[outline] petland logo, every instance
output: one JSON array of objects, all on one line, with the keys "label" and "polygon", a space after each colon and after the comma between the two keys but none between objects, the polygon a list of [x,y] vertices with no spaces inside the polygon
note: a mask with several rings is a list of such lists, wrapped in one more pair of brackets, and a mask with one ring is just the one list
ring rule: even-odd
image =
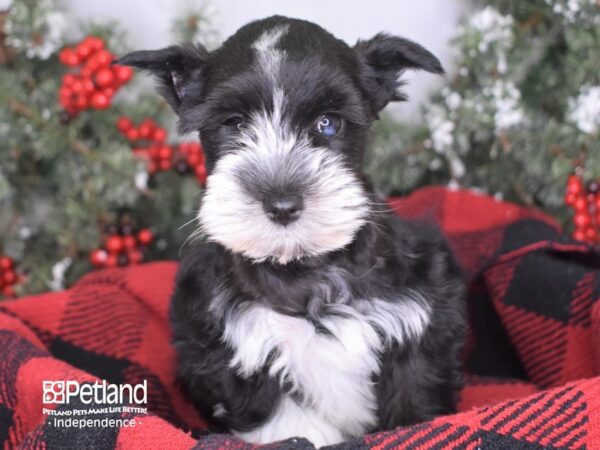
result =
[{"label": "petland logo", "polygon": [[129,384],[109,384],[104,380],[100,383],[97,381],[93,383],[82,383],[72,380],[67,381],[43,381],[43,402],[47,404],[69,404],[72,399],[77,399],[84,404],[90,404],[93,402],[98,405],[147,404],[147,379],[140,384],[133,385]]}]

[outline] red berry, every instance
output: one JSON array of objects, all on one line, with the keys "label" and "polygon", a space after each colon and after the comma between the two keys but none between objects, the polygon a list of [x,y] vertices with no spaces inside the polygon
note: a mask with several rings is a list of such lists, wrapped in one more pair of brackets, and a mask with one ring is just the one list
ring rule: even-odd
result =
[{"label": "red berry", "polygon": [[10,285],[15,284],[16,280],[17,282],[17,277],[16,273],[12,270],[8,270],[3,273],[3,278],[2,276],[5,285]]},{"label": "red berry", "polygon": [[64,86],[59,89],[59,98],[62,99],[70,99],[73,93],[72,89]]},{"label": "red berry", "polygon": [[99,267],[103,266],[105,264],[108,257],[108,253],[105,250],[101,249],[95,249],[97,250],[93,250],[90,254],[90,261],[94,266]]},{"label": "red berry", "polygon": [[114,69],[114,73],[119,84],[123,84],[125,83],[131,79],[133,75],[133,71],[130,67],[124,66],[115,66]]},{"label": "red berry", "polygon": [[172,166],[172,162],[168,159],[160,159],[158,163],[159,169],[162,171],[168,171]]},{"label": "red berry", "polygon": [[594,202],[596,210],[596,211],[600,211],[600,195],[598,195],[596,194]]},{"label": "red berry", "polygon": [[153,242],[154,236],[151,230],[149,229],[143,229],[138,232],[137,237],[138,240],[140,244],[146,246]]},{"label": "red berry", "polygon": [[206,169],[204,165],[199,165],[194,168],[194,170],[196,177],[200,184],[204,184],[206,180],[207,176],[207,174]]},{"label": "red berry", "polygon": [[85,68],[93,73],[97,72],[101,67],[101,66],[96,59],[92,56],[87,61],[85,65]]},{"label": "red berry", "polygon": [[157,127],[154,131],[152,135],[152,140],[159,143],[165,141],[167,136],[166,132],[163,128]]},{"label": "red berry", "polygon": [[151,129],[153,130],[157,128],[157,125],[155,121],[151,118],[146,118],[141,122],[140,126],[147,126]]},{"label": "red berry", "polygon": [[190,148],[190,152],[193,153],[200,153],[202,152],[202,148],[200,143],[196,142],[190,142],[189,146]]},{"label": "red berry", "polygon": [[118,119],[117,124],[117,128],[123,133],[124,133],[133,127],[133,123],[132,122],[128,117],[123,116]]},{"label": "red berry", "polygon": [[139,139],[139,133],[137,129],[133,128],[130,129],[125,132],[127,139],[131,141],[135,141]]},{"label": "red berry", "polygon": [[74,104],[77,109],[82,110],[86,109],[89,105],[88,99],[85,95],[81,94],[80,94],[76,96]]},{"label": "red berry", "polygon": [[116,267],[118,264],[118,255],[116,254],[109,254],[107,257],[105,264],[106,267]]},{"label": "red berry", "polygon": [[104,47],[104,41],[100,38],[93,36],[88,36],[84,39],[83,43],[84,42],[94,51],[98,51],[103,49]]},{"label": "red berry", "polygon": [[591,216],[589,213],[585,212],[579,212],[575,214],[574,219],[574,223],[577,229],[583,229],[585,228],[591,224]]},{"label": "red berry", "polygon": [[133,264],[137,264],[143,261],[143,253],[139,250],[132,250],[128,252],[128,258],[130,263]]},{"label": "red berry", "polygon": [[81,60],[85,60],[90,56],[92,52],[92,48],[84,42],[81,43],[76,46],[76,52],[77,54]]},{"label": "red berry", "polygon": [[12,270],[14,267],[14,263],[13,259],[7,256],[3,256],[1,257],[0,258],[0,269],[5,271]]},{"label": "red berry", "polygon": [[80,80],[75,80],[70,87],[71,91],[76,94],[82,92],[83,90],[83,82]]},{"label": "red berry", "polygon": [[94,55],[94,58],[100,67],[106,67],[113,61],[114,57],[109,51],[105,50],[101,50]]},{"label": "red berry", "polygon": [[124,248],[124,242],[122,237],[117,235],[111,235],[106,238],[104,243],[106,248],[109,253],[113,254],[121,252]]},{"label": "red berry", "polygon": [[154,131],[156,125],[153,121],[149,119],[146,119],[140,124],[139,129],[140,137],[143,139],[149,139],[152,135]]},{"label": "red berry", "polygon": [[87,95],[89,95],[93,93],[95,89],[94,83],[88,78],[86,78],[82,80],[82,92],[83,92]]},{"label": "red berry", "polygon": [[74,50],[70,48],[65,48],[60,51],[59,55],[59,59],[61,63],[65,65],[70,67],[74,67],[80,64],[80,58]]},{"label": "red berry", "polygon": [[199,165],[203,163],[202,159],[200,155],[196,153],[190,153],[192,154],[188,154],[186,159],[189,166],[194,167],[198,166]]},{"label": "red berry", "polygon": [[152,159],[154,160],[159,159],[159,147],[153,146],[148,149],[148,156]]},{"label": "red berry", "polygon": [[163,146],[159,148],[158,153],[158,157],[163,160],[167,160],[172,158],[173,152],[172,148],[168,146]]},{"label": "red berry", "polygon": [[140,138],[144,139],[148,139],[150,136],[152,131],[150,127],[147,126],[142,124],[139,128],[139,134]]},{"label": "red berry", "polygon": [[113,82],[114,81],[114,77],[113,73],[110,69],[105,67],[99,70],[98,71],[95,76],[95,80],[96,84],[102,87],[106,87],[110,86]]},{"label": "red berry", "polygon": [[583,192],[583,183],[578,175],[572,175],[568,177],[567,188],[567,192],[570,193],[577,195]]},{"label": "red berry", "polygon": [[115,93],[115,89],[112,87],[105,87],[102,91],[103,94],[108,97],[111,98],[113,97]]},{"label": "red berry", "polygon": [[75,80],[76,82],[76,76],[72,74],[68,73],[62,76],[62,83],[64,86],[68,86],[72,85]]},{"label": "red berry", "polygon": [[157,163],[152,160],[149,160],[147,164],[147,170],[149,174],[153,174],[157,172],[158,170],[158,168]]},{"label": "red berry", "polygon": [[183,142],[179,144],[178,151],[183,154],[186,155],[190,152],[190,147],[188,142]]},{"label": "red berry", "polygon": [[577,197],[573,205],[574,209],[579,212],[587,211],[588,207],[588,202],[586,198],[584,197]]},{"label": "red berry", "polygon": [[11,286],[5,286],[2,290],[2,294],[7,297],[13,297],[15,296],[15,292],[13,287]]},{"label": "red berry", "polygon": [[90,68],[86,66],[87,67],[82,68],[80,72],[81,77],[90,78],[93,76],[93,72]]},{"label": "red berry", "polygon": [[586,234],[584,230],[578,229],[573,233],[573,238],[578,241],[585,241],[586,237]]},{"label": "red berry", "polygon": [[135,237],[131,235],[128,235],[123,237],[123,242],[124,248],[128,250],[135,249],[137,245],[137,241]]},{"label": "red berry", "polygon": [[595,242],[598,236],[598,232],[592,227],[590,227],[585,230],[585,234],[586,240],[588,240],[590,242]]},{"label": "red berry", "polygon": [[94,93],[91,99],[91,103],[94,109],[107,109],[110,105],[110,98],[104,94],[99,92],[95,92],[97,93]]}]

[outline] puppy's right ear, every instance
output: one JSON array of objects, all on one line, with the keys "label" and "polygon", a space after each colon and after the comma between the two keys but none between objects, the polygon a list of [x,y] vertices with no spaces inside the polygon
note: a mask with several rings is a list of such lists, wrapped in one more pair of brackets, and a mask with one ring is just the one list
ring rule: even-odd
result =
[{"label": "puppy's right ear", "polygon": [[177,113],[185,97],[200,95],[201,87],[201,79],[200,74],[208,59],[208,51],[202,46],[198,44],[187,44],[180,46],[172,46],[158,50],[132,52],[116,61],[114,64],[130,66],[145,70],[154,75],[160,83],[159,91]]}]

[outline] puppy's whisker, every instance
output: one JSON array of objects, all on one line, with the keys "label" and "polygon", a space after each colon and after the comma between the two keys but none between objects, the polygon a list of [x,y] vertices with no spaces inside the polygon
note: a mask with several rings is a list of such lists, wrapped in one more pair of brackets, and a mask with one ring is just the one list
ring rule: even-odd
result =
[{"label": "puppy's whisker", "polygon": [[197,217],[194,217],[182,225],[178,228],[178,231],[182,230],[182,229],[196,221],[197,221]]},{"label": "puppy's whisker", "polygon": [[181,257],[181,254],[186,245],[191,245],[196,240],[200,237],[202,236],[203,232],[202,228],[200,227],[197,229],[189,235],[181,245],[178,251],[179,256]]}]

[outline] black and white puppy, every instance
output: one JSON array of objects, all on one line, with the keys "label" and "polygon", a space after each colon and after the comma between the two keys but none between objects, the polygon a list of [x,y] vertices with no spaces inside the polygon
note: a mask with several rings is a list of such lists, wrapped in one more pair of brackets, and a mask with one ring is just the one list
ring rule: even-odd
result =
[{"label": "black and white puppy", "polygon": [[199,131],[206,156],[208,179],[198,219],[209,240],[190,249],[180,265],[171,312],[179,375],[191,400],[212,424],[223,426],[247,441],[264,443],[295,436],[305,437],[318,446],[339,442],[375,430],[416,423],[453,410],[461,382],[460,352],[464,327],[463,282],[447,246],[437,232],[389,214],[360,171],[370,125],[387,102],[400,99],[398,76],[407,68],[443,73],[440,62],[424,48],[408,40],[381,34],[350,47],[313,23],[276,16],[245,25],[214,52],[197,45],[173,46],[161,50],[133,52],[117,62],[151,71],[161,82],[161,91],[180,117],[181,132]]}]

